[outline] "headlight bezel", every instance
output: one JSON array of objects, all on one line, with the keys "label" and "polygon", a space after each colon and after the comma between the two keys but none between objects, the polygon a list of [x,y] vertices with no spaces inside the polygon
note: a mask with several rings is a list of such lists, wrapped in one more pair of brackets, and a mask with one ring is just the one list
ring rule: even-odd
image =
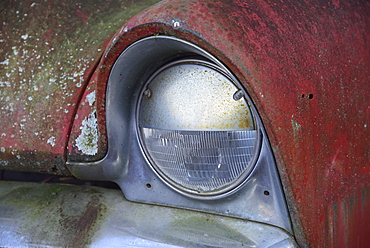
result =
[{"label": "headlight bezel", "polygon": [[[142,88],[149,78],[163,65],[182,58],[203,59],[210,62],[219,61],[205,50],[213,51],[222,62],[232,66],[234,73],[238,73],[234,64],[211,46],[197,39],[189,39],[200,41],[193,43],[176,37],[161,35],[154,35],[139,39],[135,38],[135,42],[125,47],[112,66],[107,83],[105,108],[108,145],[107,155],[101,160],[89,163],[68,162],[69,167],[75,176],[90,180],[107,180],[116,182],[122,190],[126,199],[136,202],[190,209],[251,220],[277,226],[287,231],[292,232],[289,216],[273,153],[264,127],[252,100],[248,98],[251,104],[260,135],[260,151],[255,165],[249,176],[240,186],[226,195],[194,197],[190,195],[181,194],[164,183],[148,164],[147,160],[142,151],[137,135],[136,106]],[[228,70],[222,63],[221,68]]]}]

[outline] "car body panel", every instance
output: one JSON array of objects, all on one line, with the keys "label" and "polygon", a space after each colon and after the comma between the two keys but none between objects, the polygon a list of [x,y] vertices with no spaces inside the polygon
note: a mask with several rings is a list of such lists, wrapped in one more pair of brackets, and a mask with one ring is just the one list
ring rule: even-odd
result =
[{"label": "car body panel", "polygon": [[[220,59],[238,78],[244,85],[256,105],[265,126],[275,153],[292,217],[296,236],[301,245],[339,247],[354,244],[360,245],[368,242],[370,194],[369,140],[369,101],[367,97],[369,90],[369,78],[368,23],[369,4],[365,2],[295,1],[285,1],[281,3],[274,3],[267,1],[163,1],[138,15],[129,21],[115,39],[100,65],[111,67],[120,53],[131,43],[142,37],[159,34],[174,36],[187,40],[204,48]],[[101,73],[99,82],[105,83],[109,73]]]},{"label": "car body panel", "polygon": [[[61,2],[55,1],[46,2],[42,1],[18,1],[2,1],[0,7],[1,34],[0,67],[0,109],[1,117],[0,122],[1,130],[0,139],[1,155],[0,166],[5,169],[33,171],[39,171],[58,174],[70,174],[65,165],[66,146],[78,105],[89,80],[92,75],[105,47],[113,35],[128,18],[158,1],[65,1]],[[105,155],[104,124],[99,126],[100,139],[95,143],[96,148],[89,159],[98,159]],[[38,161],[30,164],[29,161]],[[80,118],[84,119],[80,112]]]},{"label": "car body panel", "polygon": [[11,182],[1,181],[0,186],[0,247],[7,247],[102,247],[257,247],[270,247],[277,243],[286,247],[294,247],[295,243],[291,236],[279,228],[264,224],[237,219],[181,209],[134,203],[125,200],[120,190],[106,189],[96,187],[33,183]]},{"label": "car body panel", "polygon": [[[105,124],[104,98],[109,72],[120,53],[132,43],[147,36],[162,34],[183,39],[200,46],[222,61],[244,86],[256,105],[272,145],[292,218],[294,233],[300,245],[316,247],[336,247],[359,246],[370,243],[370,200],[369,129],[370,103],[367,96],[370,91],[369,20],[370,4],[366,1],[331,1],[323,0],[301,1],[211,1],[197,0],[161,2],[136,16],[120,27],[106,48],[103,57],[91,79],[92,84],[83,98],[86,108],[75,126],[68,148],[68,161],[78,161],[78,155],[73,141],[78,138],[80,127],[85,119],[94,111],[86,97],[94,91],[96,95],[97,124]],[[56,149],[47,143],[50,136],[43,138],[49,150]],[[64,136],[58,144],[64,146],[68,139]],[[57,154],[62,154],[62,148],[58,147]],[[5,168],[15,168],[18,164],[14,164]],[[102,168],[90,168],[98,171]]]}]

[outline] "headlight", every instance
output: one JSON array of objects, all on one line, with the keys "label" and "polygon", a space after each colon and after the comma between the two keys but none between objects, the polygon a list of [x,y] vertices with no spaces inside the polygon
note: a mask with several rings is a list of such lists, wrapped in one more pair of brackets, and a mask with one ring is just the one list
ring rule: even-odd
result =
[{"label": "headlight", "polygon": [[141,39],[132,44],[123,51],[112,68],[107,86],[106,101],[107,132],[109,141],[108,152],[105,158],[95,163],[70,165],[75,175],[85,178],[104,178],[117,182],[128,200],[197,210],[242,218],[273,225],[291,231],[288,215],[272,152],[262,123],[254,106],[247,93],[232,73],[221,61],[195,44],[174,37],[157,35]]},{"label": "headlight", "polygon": [[204,61],[191,59],[173,62],[159,69],[148,81],[144,88],[139,101],[138,121],[139,133],[144,151],[154,171],[169,185],[180,191],[198,195],[212,195],[225,193],[243,183],[253,168],[253,159],[256,152],[257,132],[252,114],[247,101],[237,82],[215,65]]}]

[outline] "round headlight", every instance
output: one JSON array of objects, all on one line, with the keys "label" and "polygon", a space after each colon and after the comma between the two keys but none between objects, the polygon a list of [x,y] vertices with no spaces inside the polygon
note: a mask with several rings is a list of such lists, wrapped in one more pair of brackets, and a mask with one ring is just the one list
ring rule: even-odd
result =
[{"label": "round headlight", "polygon": [[178,191],[187,194],[202,196],[220,195],[240,186],[245,180],[254,166],[258,135],[256,125],[247,99],[235,80],[229,75],[215,65],[204,61],[194,60],[182,60],[167,65],[159,70],[149,79],[142,92],[138,106],[138,128],[143,150],[152,168],[163,181]]}]

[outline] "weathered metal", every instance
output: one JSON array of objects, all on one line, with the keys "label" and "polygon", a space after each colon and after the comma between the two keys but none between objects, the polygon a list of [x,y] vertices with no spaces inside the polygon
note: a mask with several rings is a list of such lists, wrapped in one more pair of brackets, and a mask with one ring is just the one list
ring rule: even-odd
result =
[{"label": "weathered metal", "polygon": [[[112,36],[127,19],[149,6],[158,1],[99,1],[27,1],[0,1],[0,42],[1,46],[0,57],[0,167],[4,169],[35,171],[59,174],[70,174],[65,166],[66,156],[66,146],[75,116],[77,107],[89,80],[107,44]],[[88,159],[98,159],[106,154],[106,142],[104,138],[105,128],[103,122],[97,128],[101,137],[94,137],[94,149],[88,151]],[[81,133],[80,127],[84,119],[91,114],[93,110],[80,107],[71,138],[77,138]],[[71,151],[71,155],[84,153],[74,144],[77,149]],[[87,89],[94,92],[94,83]],[[79,143],[86,143],[86,140]]]},{"label": "weathered metal", "polygon": [[[260,1],[164,1],[143,12],[124,25],[107,52],[101,65],[110,68],[122,50],[135,40],[151,35],[163,34],[182,38],[203,47],[221,60],[242,82],[256,104],[268,133],[275,154],[292,215],[296,237],[301,245],[342,247],[369,243],[370,204],[369,133],[369,101],[367,97],[369,90],[369,24],[368,19],[369,3],[365,1],[286,1],[282,2]],[[105,83],[108,75],[103,72],[99,75],[99,82]]]},{"label": "weathered metal", "polygon": [[291,236],[280,229],[269,225],[181,209],[134,203],[127,201],[120,190],[106,189],[95,187],[31,183],[9,182],[0,181],[0,247],[18,247],[106,247],[269,247],[277,244],[292,248],[295,243]]},{"label": "weathered metal", "polygon": [[[69,148],[70,160],[77,160],[78,150],[73,142],[81,134],[80,125],[92,112],[86,96],[92,92],[96,94],[96,110],[99,133],[104,136],[104,98],[109,72],[120,53],[132,43],[144,37],[161,34],[178,37],[191,42],[205,49],[224,63],[243,84],[253,100],[261,116],[274,151],[288,203],[293,219],[293,226],[297,240],[302,246],[321,247],[326,246],[335,247],[360,246],[370,243],[370,201],[369,128],[370,104],[367,96],[370,91],[369,21],[370,3],[366,1],[323,0],[283,1],[254,0],[248,1],[214,1],[194,0],[183,1],[164,1],[137,15],[121,27],[109,44],[91,80],[96,86],[92,85],[82,98],[89,110],[82,110],[74,128]],[[9,2],[1,2],[2,9],[9,5],[8,10],[1,12],[2,23],[1,34],[2,47],[1,54],[1,118],[0,150],[2,168],[36,170],[59,173],[68,173],[63,164],[65,147],[74,111],[88,79],[101,53],[98,49],[104,49],[103,43],[122,23],[118,17],[123,9],[115,8],[97,8],[114,19],[110,27],[106,18],[101,26],[89,26],[90,19],[98,22],[99,13],[86,20],[101,1],[84,5],[83,13],[79,6],[50,3],[47,14],[30,14],[38,6],[26,1],[23,8],[31,12],[16,11]],[[47,97],[55,99],[54,108],[45,108],[52,101],[46,101]],[[107,144],[103,143],[96,158],[101,157]],[[37,50],[34,44],[28,46],[33,39],[41,41]],[[26,164],[29,159],[37,160],[39,164]],[[21,29],[17,21],[29,24]],[[57,64],[63,57],[63,71]],[[44,86],[32,82],[51,82]],[[44,20],[53,15],[50,22]],[[57,43],[69,39],[69,43]],[[64,90],[55,91],[56,86]]]},{"label": "weathered metal", "polygon": [[[248,147],[254,147],[249,163],[244,160],[242,166],[250,165],[232,182],[218,190],[206,192],[202,192],[205,180],[195,185],[201,189],[185,189],[180,183],[176,185],[169,180],[177,180],[167,176],[159,171],[160,162],[154,161],[144,154],[146,148],[139,139],[140,133],[138,115],[139,96],[145,91],[146,82],[150,81],[151,76],[168,62],[180,57],[182,54],[208,61],[214,67],[218,67],[241,88],[237,81],[221,62],[204,50],[184,40],[169,36],[157,35],[142,39],[132,44],[122,52],[111,70],[108,81],[106,96],[106,110],[107,132],[109,143],[107,155],[101,160],[90,163],[80,162],[68,162],[67,166],[73,174],[83,179],[111,180],[119,185],[127,199],[133,201],[197,210],[241,218],[277,226],[291,233],[292,230],[284,196],[271,148],[254,105],[250,105],[255,124],[256,130],[248,133],[250,143],[242,146],[241,152],[245,152]],[[217,141],[206,135],[200,144],[209,148],[196,148],[196,138],[192,137],[193,143],[181,142],[177,145],[172,138],[177,135],[169,134],[161,135],[162,140],[156,144],[172,144],[159,153],[167,153],[173,150],[180,151],[180,147],[191,147],[202,152],[212,152],[211,146],[215,146],[217,153],[224,147],[221,143],[233,144],[228,142],[233,135],[229,133]],[[170,154],[166,157],[172,161],[176,160],[180,156],[186,155],[177,165],[169,165],[174,171],[184,166],[184,162],[192,160],[196,153],[190,154],[184,151],[177,154]],[[182,170],[178,175],[185,175],[182,180],[192,182],[196,181],[191,176],[190,165],[186,171]],[[217,167],[220,163],[211,162],[208,168]],[[185,131],[178,135],[183,137],[190,134]],[[249,99],[247,95],[243,89],[245,99]],[[205,167],[199,169],[205,174]],[[231,150],[235,152],[236,143]],[[227,166],[232,167],[231,163],[226,162]],[[227,159],[222,158],[221,165]],[[141,51],[146,52],[139,56]],[[235,153],[233,158],[238,157]]]}]

